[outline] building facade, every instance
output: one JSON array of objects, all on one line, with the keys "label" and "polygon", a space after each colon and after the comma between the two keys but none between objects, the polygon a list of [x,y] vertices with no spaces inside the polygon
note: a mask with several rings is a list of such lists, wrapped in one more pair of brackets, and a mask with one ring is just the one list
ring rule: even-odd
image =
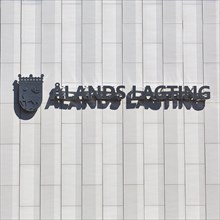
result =
[{"label": "building facade", "polygon": [[[220,51],[220,0],[215,0],[0,0],[1,12],[0,136],[0,220],[7,220],[166,220],[220,220],[220,111],[219,107]],[[153,86],[166,85],[210,86],[211,98],[207,100],[204,110],[170,108],[154,110],[141,107],[136,109],[128,109],[124,99],[117,110],[92,108],[78,110],[74,107],[70,109],[60,109],[53,106],[46,107],[51,90],[58,81],[63,86],[68,85],[73,89],[81,85],[110,85],[114,86],[123,85],[130,89],[134,84],[141,90],[147,85]],[[41,106],[33,117],[27,120],[16,114],[15,110],[18,103],[13,86],[14,81],[18,79],[18,73],[24,76],[44,74],[43,99]]]}]

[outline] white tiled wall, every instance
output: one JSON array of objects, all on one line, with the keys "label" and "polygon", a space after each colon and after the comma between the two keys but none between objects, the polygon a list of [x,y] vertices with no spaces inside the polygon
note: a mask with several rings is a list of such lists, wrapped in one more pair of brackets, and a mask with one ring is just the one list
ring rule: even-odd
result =
[{"label": "white tiled wall", "polygon": [[[220,62],[220,0],[0,0],[1,12],[0,101],[0,220],[166,220],[220,220],[220,112],[219,108],[220,76],[219,66]],[[49,93],[56,82],[76,88],[79,84],[88,85],[124,85],[128,88],[135,84],[140,89],[147,85],[209,85],[211,89],[211,97],[203,111],[170,109],[164,110],[127,109],[124,100],[118,110],[103,109],[63,110],[53,108],[45,109]],[[45,74],[44,83],[43,104],[34,117],[28,121],[19,120],[14,111],[13,83],[19,73],[26,76],[30,74],[38,75]]]}]

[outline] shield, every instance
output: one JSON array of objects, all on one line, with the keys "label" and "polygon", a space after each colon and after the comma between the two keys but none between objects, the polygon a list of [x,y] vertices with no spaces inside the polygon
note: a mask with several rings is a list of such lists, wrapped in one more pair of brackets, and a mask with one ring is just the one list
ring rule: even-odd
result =
[{"label": "shield", "polygon": [[31,75],[28,77],[21,77],[21,75],[19,75],[19,103],[20,105],[25,111],[32,112],[36,111],[40,106],[42,102],[42,95],[43,75],[40,76],[42,77],[33,77],[33,75]]}]

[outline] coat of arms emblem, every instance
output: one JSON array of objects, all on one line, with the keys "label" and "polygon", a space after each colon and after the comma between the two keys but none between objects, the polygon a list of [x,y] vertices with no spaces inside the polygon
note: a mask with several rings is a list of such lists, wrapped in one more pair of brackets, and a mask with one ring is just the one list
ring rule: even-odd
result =
[{"label": "coat of arms emblem", "polygon": [[42,96],[43,92],[42,91],[43,79],[44,75],[43,74],[39,77],[33,77],[32,73],[31,75],[30,73],[29,77],[22,77],[20,73],[19,76],[19,103],[23,110],[30,112],[35,112],[40,106],[42,102]]}]

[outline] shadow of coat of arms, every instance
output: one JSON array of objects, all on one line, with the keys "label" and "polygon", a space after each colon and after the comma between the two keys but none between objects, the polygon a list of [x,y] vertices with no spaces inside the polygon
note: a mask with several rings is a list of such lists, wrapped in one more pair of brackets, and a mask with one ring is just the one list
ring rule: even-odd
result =
[{"label": "shadow of coat of arms", "polygon": [[21,74],[18,75],[19,79],[19,103],[23,110],[27,111],[28,112],[35,112],[40,106],[42,102],[42,97],[43,93],[42,89],[43,85],[43,79],[44,75],[42,73],[40,77],[33,77],[32,73],[31,75],[30,73],[29,77],[22,77]]}]

